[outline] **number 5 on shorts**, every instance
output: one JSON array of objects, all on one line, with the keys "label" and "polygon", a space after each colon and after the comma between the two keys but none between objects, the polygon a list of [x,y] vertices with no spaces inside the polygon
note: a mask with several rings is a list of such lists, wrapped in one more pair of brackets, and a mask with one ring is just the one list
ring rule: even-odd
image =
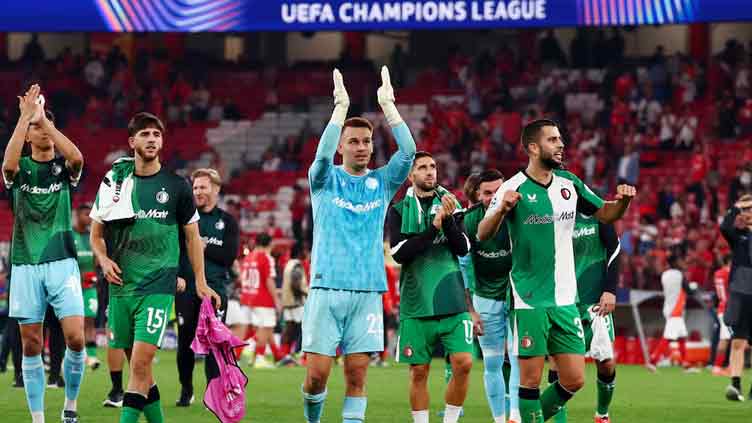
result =
[{"label": "number 5 on shorts", "polygon": [[150,334],[154,334],[161,331],[162,327],[164,323],[165,311],[161,309],[156,309],[153,307],[147,307],[147,332]]}]

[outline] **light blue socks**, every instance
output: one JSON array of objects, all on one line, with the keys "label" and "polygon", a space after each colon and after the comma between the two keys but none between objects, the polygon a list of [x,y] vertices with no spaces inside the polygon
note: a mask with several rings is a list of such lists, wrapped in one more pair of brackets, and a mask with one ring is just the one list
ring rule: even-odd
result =
[{"label": "light blue socks", "polygon": [[365,414],[367,406],[367,397],[354,397],[346,396],[344,400],[342,415],[343,417],[343,423],[362,423],[365,419]]},{"label": "light blue socks", "polygon": [[66,401],[64,409],[67,410],[76,411],[76,401],[79,394],[80,386],[84,375],[86,354],[84,349],[77,352],[70,349],[66,348],[63,364],[63,375],[65,382],[65,393]]},{"label": "light blue socks", "polygon": [[30,411],[35,420],[38,418],[35,414],[43,416],[44,408],[45,372],[41,355],[31,356],[32,357],[23,356],[22,361],[22,371],[27,402]]},{"label": "light blue socks", "polygon": [[502,373],[503,359],[503,355],[492,355],[490,353],[485,355],[483,359],[484,363],[484,380],[485,390],[490,409],[494,418],[501,416],[505,416],[505,406],[506,386]]},{"label": "light blue socks", "polygon": [[324,392],[317,394],[309,394],[303,391],[304,407],[304,414],[305,418],[308,423],[319,423],[322,414],[324,402],[327,395],[326,389]]}]

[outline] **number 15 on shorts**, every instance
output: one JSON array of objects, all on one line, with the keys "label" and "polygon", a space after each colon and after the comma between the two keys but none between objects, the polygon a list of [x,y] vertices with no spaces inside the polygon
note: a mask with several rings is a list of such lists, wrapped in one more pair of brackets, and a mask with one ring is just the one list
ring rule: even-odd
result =
[{"label": "number 15 on shorts", "polygon": [[156,309],[153,307],[147,307],[147,325],[146,329],[149,334],[155,334],[161,331],[164,324],[165,314],[165,310],[161,309]]}]

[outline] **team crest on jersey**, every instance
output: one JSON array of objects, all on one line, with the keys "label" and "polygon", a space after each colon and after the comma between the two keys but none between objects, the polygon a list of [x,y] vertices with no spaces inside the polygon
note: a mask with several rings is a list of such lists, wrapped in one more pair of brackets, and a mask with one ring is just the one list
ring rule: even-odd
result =
[{"label": "team crest on jersey", "polygon": [[371,190],[374,190],[378,188],[378,180],[372,177],[368,177],[365,182],[366,187]]},{"label": "team crest on jersey", "polygon": [[561,190],[561,194],[562,196],[565,200],[569,200],[571,197],[571,191],[566,188],[562,188]]},{"label": "team crest on jersey", "polygon": [[403,350],[403,355],[408,358],[413,356],[414,352],[414,350],[410,347],[412,346],[406,346]]},{"label": "team crest on jersey", "polygon": [[225,227],[225,223],[222,221],[224,220],[218,220],[215,225],[215,228],[218,230],[223,230]]},{"label": "team crest on jersey", "polygon": [[53,163],[51,171],[54,176],[58,176],[62,171],[62,168],[58,163],[54,164]]},{"label": "team crest on jersey", "polygon": [[523,349],[528,349],[533,347],[533,341],[532,337],[528,336],[524,336],[521,340],[520,344]]},{"label": "team crest on jersey", "polygon": [[164,204],[168,202],[169,200],[169,194],[163,189],[156,194],[156,199],[160,204]]}]

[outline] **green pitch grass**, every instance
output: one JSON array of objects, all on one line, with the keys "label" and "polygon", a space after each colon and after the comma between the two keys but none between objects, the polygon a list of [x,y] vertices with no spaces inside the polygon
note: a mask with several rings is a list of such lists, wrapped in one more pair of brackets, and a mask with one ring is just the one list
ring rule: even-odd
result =
[{"label": "green pitch grass", "polygon": [[[734,422],[747,421],[752,413],[752,402],[732,403],[725,399],[724,393],[728,378],[714,377],[705,370],[699,374],[684,374],[678,369],[660,369],[658,374],[651,374],[639,366],[622,366],[617,369],[617,388],[611,414],[614,422],[647,423]],[[303,423],[300,388],[304,375],[302,367],[265,370],[246,370],[249,377],[247,417],[244,421],[279,423]],[[392,363],[388,368],[369,368],[368,384],[369,402],[366,422],[375,423],[411,423],[407,392],[407,367]],[[203,387],[203,363],[199,362],[194,373],[194,383],[198,391],[194,405],[189,408],[176,408],[174,403],[179,393],[174,351],[159,352],[159,361],[155,366],[155,376],[160,388],[166,421],[184,423],[213,422],[217,421],[209,411],[205,410],[201,402]],[[82,423],[97,422],[118,422],[119,410],[101,407],[101,403],[110,387],[109,374],[105,367],[95,371],[87,370],[79,400],[79,411]],[[11,388],[12,370],[0,376],[0,421],[8,423],[30,421],[23,390]],[[476,362],[462,423],[491,423],[492,419],[486,401],[483,389],[482,362]],[[591,422],[595,403],[594,366],[587,365],[587,385],[569,404],[569,422]],[[322,423],[341,423],[340,412],[343,394],[342,368],[335,367],[330,378],[329,392]],[[443,362],[435,360],[431,377],[432,408],[431,422],[441,422],[435,413],[443,406]],[[46,389],[46,418],[48,422],[58,422],[64,394],[62,389]],[[749,388],[752,374],[747,373],[743,381],[745,391]],[[105,354],[100,350],[100,358]]]}]

